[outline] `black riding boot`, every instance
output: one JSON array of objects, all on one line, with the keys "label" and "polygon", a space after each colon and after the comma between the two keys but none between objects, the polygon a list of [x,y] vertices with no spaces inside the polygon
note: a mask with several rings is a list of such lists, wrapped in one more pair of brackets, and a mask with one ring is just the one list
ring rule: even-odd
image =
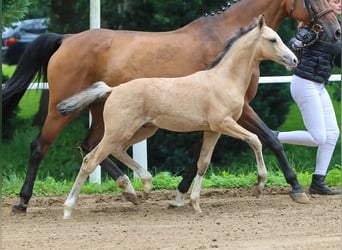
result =
[{"label": "black riding boot", "polygon": [[309,191],[311,194],[330,195],[336,195],[341,194],[341,190],[333,190],[329,188],[329,187],[325,185],[325,176],[323,175],[318,175],[314,174],[312,177],[312,182],[310,186]]}]

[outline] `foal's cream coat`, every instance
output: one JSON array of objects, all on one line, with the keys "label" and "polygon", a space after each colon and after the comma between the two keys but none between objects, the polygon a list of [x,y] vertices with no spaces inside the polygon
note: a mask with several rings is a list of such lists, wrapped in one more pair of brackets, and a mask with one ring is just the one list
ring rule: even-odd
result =
[{"label": "foal's cream coat", "polygon": [[58,105],[59,110],[65,114],[72,112],[87,105],[99,97],[110,94],[106,101],[104,111],[105,134],[98,146],[84,158],[83,163],[75,183],[65,203],[64,218],[69,218],[81,188],[87,177],[104,158],[111,154],[137,173],[143,181],[145,195],[149,194],[152,187],[151,182],[152,176],[128,155],[126,150],[135,143],[153,135],[158,128],[181,132],[198,131],[203,131],[203,142],[197,166],[198,166],[197,176],[191,194],[191,203],[196,211],[200,211],[199,201],[201,182],[210,162],[215,145],[221,134],[227,135],[246,141],[254,151],[258,168],[257,196],[262,192],[267,176],[267,171],[264,164],[262,152],[262,146],[257,136],[238,125],[236,121],[241,116],[245,96],[252,74],[252,68],[259,64],[259,60],[266,59],[273,60],[290,68],[296,66],[297,60],[295,56],[282,42],[278,35],[271,29],[264,24],[264,19],[260,15],[257,25],[237,39],[215,67],[209,70],[200,71],[188,76],[176,78],[149,78],[137,79],[113,88],[110,87],[103,82],[98,82],[81,95],[77,95],[66,100]]}]

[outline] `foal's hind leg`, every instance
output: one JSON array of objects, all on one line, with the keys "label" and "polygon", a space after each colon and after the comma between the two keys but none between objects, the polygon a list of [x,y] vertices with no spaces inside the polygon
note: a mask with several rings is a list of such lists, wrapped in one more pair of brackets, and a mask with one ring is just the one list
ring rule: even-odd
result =
[{"label": "foal's hind leg", "polygon": [[[96,104],[92,106],[91,105],[90,109],[92,117],[92,121],[91,125],[90,130],[86,139],[82,144],[82,148],[87,154],[98,145],[103,136],[104,131],[103,112],[103,104]],[[119,187],[123,190],[122,194],[124,198],[128,201],[132,202],[134,204],[138,204],[138,199],[136,195],[135,191],[127,175],[124,174],[121,170],[110,158],[106,157],[100,164],[103,169],[108,172],[110,176],[114,179]]]},{"label": "foal's hind leg", "polygon": [[194,159],[194,164],[189,167],[189,168],[183,177],[181,181],[176,190],[176,196],[175,200],[169,203],[170,207],[177,207],[184,206],[184,201],[186,194],[188,191],[196,175],[197,171],[197,162],[199,158],[200,153],[203,141],[203,137],[202,136],[200,144],[197,145],[196,154],[195,152]]},{"label": "foal's hind leg", "polygon": [[221,134],[209,131],[204,131],[203,134],[203,142],[198,161],[197,166],[197,173],[192,191],[190,197],[190,201],[193,207],[197,212],[201,212],[200,203],[199,205],[201,185],[203,178],[204,175],[207,170],[211,160],[212,154],[213,152],[218,139],[219,139],[220,135]]},{"label": "foal's hind leg", "polygon": [[[124,142],[123,148],[124,146],[124,151],[127,151],[128,148],[137,143],[154,135],[155,133],[158,129],[159,128],[151,124],[146,124],[137,131],[130,140],[125,143]],[[152,186],[152,177],[151,179],[147,178],[147,179],[142,180],[144,184],[143,198],[147,200],[150,190],[151,192]],[[146,173],[144,173],[143,176],[146,176]],[[144,171],[143,167],[141,171]]]},{"label": "foal's hind leg", "polygon": [[112,152],[112,155],[125,164],[134,171],[136,171],[144,183],[144,191],[146,194],[150,193],[152,186],[152,176],[146,171],[128,155],[126,151],[126,147],[138,141],[143,137],[146,138],[147,135],[152,135],[157,129],[156,127],[152,127],[149,129],[141,129],[136,132],[135,136],[125,144],[121,143],[115,143],[113,139],[110,135],[105,135],[97,147],[91,151],[88,155],[84,157],[82,165],[78,175],[76,179],[72,189],[68,196],[68,197],[64,204],[64,219],[70,218],[73,208],[75,205],[81,189],[85,181],[91,172],[93,172],[97,165],[101,162]]},{"label": "foal's hind leg", "polygon": [[79,195],[81,189],[88,176],[95,170],[96,166],[108,156],[111,150],[112,146],[108,140],[104,139],[100,143],[99,145],[83,158],[83,162],[77,177],[71,190],[64,204],[64,219],[70,218],[73,209],[75,205]]},{"label": "foal's hind leg", "polygon": [[126,151],[126,147],[120,145],[115,147],[111,154],[128,167],[133,171],[135,171],[140,178],[144,185],[143,192],[143,199],[147,199],[152,189],[152,175],[135,161],[128,155]]},{"label": "foal's hind leg", "polygon": [[248,104],[245,104],[242,115],[238,121],[239,124],[251,132],[256,134],[265,146],[270,148],[276,156],[280,164],[281,169],[285,177],[287,183],[289,183],[292,187],[292,191],[289,192],[290,197],[296,202],[301,203],[308,203],[309,201],[304,191],[300,185],[295,174],[290,165],[286,156],[282,145],[272,132]]}]

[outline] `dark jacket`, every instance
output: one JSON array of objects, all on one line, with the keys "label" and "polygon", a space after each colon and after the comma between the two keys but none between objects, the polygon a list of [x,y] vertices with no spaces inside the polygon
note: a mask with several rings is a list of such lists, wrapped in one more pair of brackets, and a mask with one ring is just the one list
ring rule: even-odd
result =
[{"label": "dark jacket", "polygon": [[[311,44],[307,45],[303,44],[303,47],[299,48],[300,50],[300,61],[298,65],[294,70],[294,74],[305,79],[316,82],[328,84],[328,80],[331,75],[334,64],[339,67],[341,67],[341,41],[334,43],[327,42],[319,37],[316,41]],[[291,39],[290,44],[292,48],[297,47],[293,43],[297,41],[298,43],[298,35],[295,39]]]}]

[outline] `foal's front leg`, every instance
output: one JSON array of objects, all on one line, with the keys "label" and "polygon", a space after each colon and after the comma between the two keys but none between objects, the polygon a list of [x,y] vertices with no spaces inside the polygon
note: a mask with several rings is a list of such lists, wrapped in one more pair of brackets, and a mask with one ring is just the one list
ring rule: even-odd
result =
[{"label": "foal's front leg", "polygon": [[227,117],[224,121],[221,128],[221,133],[242,140],[248,143],[251,148],[253,149],[257,163],[258,171],[258,182],[256,188],[256,195],[259,196],[264,188],[267,176],[267,172],[264,161],[262,151],[262,145],[258,137],[238,124],[237,122],[230,117]]},{"label": "foal's front leg", "polygon": [[203,134],[203,141],[201,150],[197,165],[197,173],[192,191],[190,197],[190,202],[195,210],[195,211],[200,212],[201,212],[200,203],[199,205],[200,196],[201,184],[203,180],[204,175],[207,170],[211,160],[212,154],[214,150],[216,144],[220,136],[220,134],[215,132],[208,131],[204,131]]},{"label": "foal's front leg", "polygon": [[300,185],[297,179],[296,175],[292,169],[285,154],[283,147],[279,141],[272,132],[251,107],[249,104],[245,103],[243,108],[243,112],[238,122],[242,126],[246,129],[259,136],[257,137],[262,141],[263,145],[270,148],[277,158],[281,169],[285,177],[287,183],[291,185],[292,189],[289,193],[290,197],[296,202],[301,203],[308,203],[309,201],[304,191]]}]

